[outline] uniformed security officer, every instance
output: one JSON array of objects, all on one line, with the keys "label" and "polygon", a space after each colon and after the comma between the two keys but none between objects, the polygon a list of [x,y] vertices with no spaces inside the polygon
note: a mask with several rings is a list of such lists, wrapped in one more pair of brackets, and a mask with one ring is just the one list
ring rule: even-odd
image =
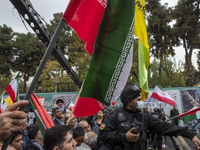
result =
[{"label": "uniformed security officer", "polygon": [[[153,142],[152,143],[155,150],[156,148],[156,146],[158,150],[161,150],[162,148],[162,135],[158,134],[151,133],[152,138]],[[151,113],[153,117],[159,119],[160,120],[164,120],[164,118],[163,118],[161,113],[161,109],[157,108],[154,108],[154,112]]]},{"label": "uniformed security officer", "polygon": [[148,113],[144,113],[141,111],[144,107],[144,105],[140,95],[141,90],[138,86],[134,85],[133,86],[129,86],[125,88],[121,94],[121,100],[124,105],[124,108],[118,108],[111,112],[105,119],[100,129],[99,139],[100,143],[103,143],[103,146],[113,150],[117,149],[120,150],[146,150],[146,134],[147,130],[149,130],[159,134],[170,136],[174,136],[181,135],[190,138],[195,144],[199,149],[200,145],[200,140],[195,136],[193,132],[190,131],[183,127],[180,127],[174,124],[170,123],[163,122],[154,117]]}]

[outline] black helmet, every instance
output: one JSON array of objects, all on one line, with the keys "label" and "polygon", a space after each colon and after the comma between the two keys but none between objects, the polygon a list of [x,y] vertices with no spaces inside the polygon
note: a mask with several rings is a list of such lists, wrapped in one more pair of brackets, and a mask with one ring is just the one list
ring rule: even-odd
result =
[{"label": "black helmet", "polygon": [[121,101],[124,105],[125,104],[129,101],[139,96],[140,96],[141,88],[136,85],[132,85],[134,86],[129,86],[125,87],[121,94],[120,99],[121,97]]}]

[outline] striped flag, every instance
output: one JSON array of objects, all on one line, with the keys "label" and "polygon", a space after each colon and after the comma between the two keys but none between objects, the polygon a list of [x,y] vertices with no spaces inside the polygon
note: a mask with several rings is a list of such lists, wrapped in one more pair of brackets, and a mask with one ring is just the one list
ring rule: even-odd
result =
[{"label": "striped flag", "polygon": [[5,90],[10,96],[11,100],[12,98],[13,103],[17,102],[19,98],[18,96],[19,92],[18,93],[19,81],[19,72],[16,76],[11,82]]},{"label": "striped flag", "polygon": [[54,126],[54,124],[52,120],[48,114],[47,113],[47,112],[42,105],[38,99],[33,93],[31,96],[31,99],[29,101],[34,112],[36,117],[37,123],[38,124],[42,134],[44,137],[45,131],[45,130]]},{"label": "striped flag", "polygon": [[138,49],[139,73],[139,81],[141,89],[141,93],[142,99],[143,101],[147,99],[148,97],[149,90],[148,85],[148,69],[150,62],[150,54],[148,40],[146,25],[144,12],[145,10],[145,0],[136,0],[135,19],[135,27],[134,34],[139,38],[138,45]]},{"label": "striped flag", "polygon": [[181,120],[182,119],[185,124],[190,121],[198,119],[200,119],[200,107],[195,107],[191,109],[191,110],[177,116],[178,118],[179,116]]},{"label": "striped flag", "polygon": [[176,106],[174,99],[166,92],[162,91],[158,86],[155,86],[154,90],[151,96],[151,98],[153,98],[162,102],[167,103],[171,105]]},{"label": "striped flag", "polygon": [[[135,1],[126,0],[120,1],[116,1],[108,0],[108,3],[104,0],[79,0],[79,3],[75,4],[76,1],[71,0],[71,1],[63,17],[70,26],[72,21],[73,21],[80,25],[81,30],[82,30],[86,33],[92,33],[93,28],[98,29],[98,33],[95,40],[93,53],[91,61],[89,68],[80,96],[76,105],[75,106],[74,115],[79,117],[86,116],[90,116],[96,113],[106,106],[103,105],[110,105],[111,102],[116,101],[126,84],[130,71],[132,63],[133,36],[134,32],[134,23],[135,5]],[[94,23],[92,27],[87,28],[87,23],[91,24],[90,23],[94,21],[93,18],[98,18],[98,20],[101,20],[100,26]],[[105,10],[103,18],[98,14],[100,9],[100,13]],[[79,18],[82,16],[76,16],[83,13],[90,15]],[[79,24],[79,20],[85,20],[83,24]],[[90,12],[91,8],[93,11],[97,11],[94,13]],[[88,7],[84,6],[84,3],[88,4]],[[79,31],[76,32],[79,34]],[[91,36],[95,37],[95,35]],[[87,43],[86,46],[87,49]]]}]

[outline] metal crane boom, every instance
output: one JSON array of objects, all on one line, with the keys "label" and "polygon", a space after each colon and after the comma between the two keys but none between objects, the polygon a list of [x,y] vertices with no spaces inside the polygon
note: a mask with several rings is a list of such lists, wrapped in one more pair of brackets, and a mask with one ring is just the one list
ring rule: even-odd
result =
[{"label": "metal crane boom", "polygon": [[[37,35],[42,42],[43,42],[47,47],[51,39],[51,36],[47,29],[41,20],[38,16],[37,12],[33,9],[32,5],[29,0],[10,0],[11,2],[22,16],[30,26]],[[78,76],[77,76],[75,72],[72,68],[68,62],[67,58],[64,57],[64,55],[60,49],[59,46],[55,45],[53,50],[52,53],[52,54],[57,60],[64,69],[66,69],[66,70],[68,74],[76,84],[80,89],[82,83]]]}]

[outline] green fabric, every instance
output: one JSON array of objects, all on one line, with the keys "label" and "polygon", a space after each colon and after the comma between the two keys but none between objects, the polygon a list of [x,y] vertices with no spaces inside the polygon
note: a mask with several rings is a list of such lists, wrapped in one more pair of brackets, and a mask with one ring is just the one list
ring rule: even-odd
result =
[{"label": "green fabric", "polygon": [[139,80],[140,86],[142,89],[142,100],[146,100],[148,97],[149,90],[148,83],[148,74],[149,58],[148,60],[149,56],[149,52],[147,48],[139,41],[141,40],[138,40],[138,54],[139,70]]},{"label": "green fabric", "polygon": [[[130,51],[132,45],[134,28],[131,34],[129,29],[134,27],[134,19],[133,21],[135,10],[135,1],[131,0],[109,0],[100,26],[95,44],[94,50],[90,65],[80,97],[91,97],[101,102],[106,105],[110,105],[110,99],[105,99],[106,94],[108,91],[113,94],[115,90],[115,87],[119,81],[119,76],[123,74],[120,73],[127,73],[123,71],[124,64]],[[127,41],[127,37],[129,41],[127,48],[123,52],[122,50]],[[115,74],[113,82],[112,80],[113,74]],[[111,82],[113,86],[110,87]]]},{"label": "green fabric", "polygon": [[186,115],[183,117],[181,117],[181,118],[185,124],[190,121],[195,120],[197,119],[196,114],[196,113],[192,115]]}]

